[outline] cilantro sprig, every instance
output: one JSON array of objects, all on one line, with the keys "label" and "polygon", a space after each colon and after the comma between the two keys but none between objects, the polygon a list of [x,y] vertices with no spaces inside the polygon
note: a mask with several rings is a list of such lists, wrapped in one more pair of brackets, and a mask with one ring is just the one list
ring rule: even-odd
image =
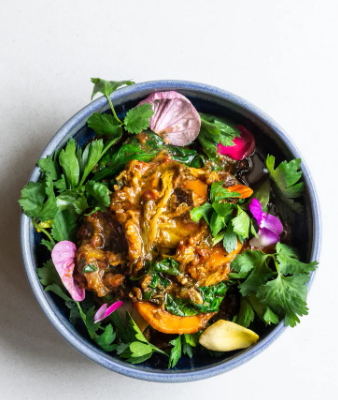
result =
[{"label": "cilantro sprig", "polygon": [[128,132],[134,134],[138,134],[149,127],[150,120],[153,114],[152,106],[149,104],[144,104],[129,110],[126,115],[123,121],[118,118],[110,97],[111,94],[121,87],[126,85],[128,86],[136,83],[130,80],[120,81],[108,81],[98,78],[92,78],[91,80],[94,85],[92,94],[92,98],[98,93],[103,94],[108,100],[113,116],[106,113],[103,114],[99,113],[95,113],[89,117],[87,122],[89,127],[93,129],[97,134],[103,136],[122,135],[122,127]]},{"label": "cilantro sprig", "polygon": [[[293,327],[300,322],[299,317],[308,314],[308,309],[306,303],[307,288],[306,284],[309,280],[310,272],[314,271],[318,264],[316,261],[309,263],[304,263],[299,260],[297,254],[294,249],[284,244],[276,243],[276,254],[266,254],[259,250],[248,250],[237,256],[231,265],[231,269],[235,272],[230,274],[230,278],[239,278],[239,283],[238,287],[242,296],[247,299],[249,304],[242,305],[247,309],[240,314],[248,314],[249,305],[266,324],[274,323],[278,323],[280,319],[285,318],[285,325]],[[244,322],[248,320],[242,316],[238,320]]]}]

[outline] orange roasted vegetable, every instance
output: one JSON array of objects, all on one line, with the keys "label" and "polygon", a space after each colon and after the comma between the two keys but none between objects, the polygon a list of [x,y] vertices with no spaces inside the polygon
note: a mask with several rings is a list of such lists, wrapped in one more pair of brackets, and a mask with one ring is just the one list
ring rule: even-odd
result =
[{"label": "orange roasted vegetable", "polygon": [[215,313],[210,313],[200,314],[189,317],[182,317],[171,314],[164,310],[160,307],[149,302],[137,302],[133,304],[141,316],[157,331],[168,334],[192,334],[197,332],[205,327],[208,321]]},{"label": "orange roasted vegetable", "polygon": [[253,191],[252,189],[245,185],[242,185],[238,184],[240,185],[235,185],[228,187],[227,188],[228,191],[232,192],[236,192],[242,195],[239,197],[243,199],[245,198],[249,198],[252,195]]},{"label": "orange roasted vegetable", "polygon": [[210,257],[207,263],[207,266],[212,269],[216,269],[219,267],[232,261],[235,256],[241,251],[242,247],[242,245],[238,239],[237,242],[237,249],[233,250],[229,255],[221,244],[217,245],[213,247],[211,252]]},{"label": "orange roasted vegetable", "polygon": [[197,198],[196,205],[204,204],[207,200],[208,192],[208,185],[199,179],[194,179],[196,180],[189,180],[185,182],[185,187],[190,190],[192,190],[194,194]]}]

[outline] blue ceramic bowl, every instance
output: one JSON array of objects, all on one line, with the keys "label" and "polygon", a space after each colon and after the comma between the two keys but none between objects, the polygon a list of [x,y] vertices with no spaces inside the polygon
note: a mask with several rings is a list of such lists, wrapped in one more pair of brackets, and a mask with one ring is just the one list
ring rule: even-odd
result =
[{"label": "blue ceramic bowl", "polygon": [[[39,245],[40,237],[34,230],[29,218],[22,213],[21,222],[21,243],[23,260],[28,279],[37,300],[50,322],[69,344],[91,360],[113,371],[132,377],[145,380],[163,382],[184,382],[208,378],[225,372],[239,366],[254,357],[269,346],[285,329],[282,322],[266,331],[255,345],[245,350],[229,353],[221,357],[202,356],[194,359],[182,358],[174,369],[168,370],[166,366],[167,362],[154,356],[144,364],[134,366],[120,359],[105,353],[90,342],[85,332],[77,331],[67,320],[67,311],[62,301],[50,294],[44,292],[36,273],[36,268],[44,262],[46,256]],[[221,116],[226,116],[244,125],[255,134],[260,151],[266,154],[270,153],[276,156],[278,161],[300,157],[299,153],[284,132],[271,118],[243,99],[223,90],[203,84],[183,81],[173,81],[167,80],[142,83],[120,89],[111,95],[111,99],[118,113],[122,117],[128,109],[134,106],[152,92],[159,91],[175,90],[188,97],[199,111]],[[305,188],[304,202],[305,212],[298,216],[293,229],[297,247],[302,250],[302,258],[308,262],[318,259],[319,254],[321,231],[318,201],[309,171],[303,161],[302,166]],[[82,146],[94,133],[86,125],[87,118],[95,112],[103,112],[109,109],[108,101],[103,96],[84,108],[71,118],[55,135],[40,156],[45,157],[64,145],[71,136]],[[29,181],[37,181],[39,177],[39,169],[35,167]]]}]

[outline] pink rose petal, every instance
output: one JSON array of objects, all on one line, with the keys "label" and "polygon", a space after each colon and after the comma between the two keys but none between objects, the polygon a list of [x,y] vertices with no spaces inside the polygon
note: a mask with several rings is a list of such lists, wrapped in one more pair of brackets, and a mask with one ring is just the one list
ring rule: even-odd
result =
[{"label": "pink rose petal", "polygon": [[235,146],[223,146],[220,142],[217,147],[217,150],[220,154],[228,156],[235,160],[242,160],[250,155],[254,152],[255,146],[255,139],[251,132],[243,126],[236,126],[241,132],[241,136],[238,138],[237,136],[233,141]]},{"label": "pink rose petal", "polygon": [[75,267],[75,263],[74,262],[76,250],[76,245],[69,241],[63,241],[56,244],[53,249],[51,254],[54,265],[65,287],[75,301],[82,301],[85,297],[85,289],[79,286],[74,279],[73,275]]},{"label": "pink rose petal", "polygon": [[185,146],[195,140],[199,133],[201,124],[200,116],[197,111],[191,103],[185,96],[173,91],[166,92],[161,92],[153,93],[144,100],[139,103],[139,105],[147,103],[151,104],[153,109],[154,113],[150,121],[150,129],[162,137],[167,143],[179,146]]},{"label": "pink rose petal", "polygon": [[118,301],[109,306],[106,304],[104,304],[99,308],[94,317],[94,322],[96,323],[101,321],[105,318],[111,314],[125,303],[122,301]]}]

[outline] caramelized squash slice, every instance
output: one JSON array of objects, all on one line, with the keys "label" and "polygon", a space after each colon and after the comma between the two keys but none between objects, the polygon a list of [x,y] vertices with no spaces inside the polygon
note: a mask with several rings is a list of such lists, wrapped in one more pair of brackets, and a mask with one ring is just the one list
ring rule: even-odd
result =
[{"label": "caramelized squash slice", "polygon": [[242,247],[242,245],[238,239],[237,242],[237,248],[234,250],[229,254],[226,251],[223,246],[224,245],[217,245],[213,247],[211,252],[210,257],[207,263],[207,266],[212,269],[216,269],[232,261],[237,254],[241,251]]},{"label": "caramelized squash slice", "polygon": [[215,313],[207,313],[189,317],[182,317],[171,314],[164,310],[160,307],[149,302],[137,302],[133,304],[141,316],[155,329],[160,332],[168,334],[192,334],[197,332],[205,327],[208,321]]},{"label": "caramelized squash slice", "polygon": [[231,192],[236,192],[240,194],[242,195],[238,198],[246,199],[244,198],[248,198],[252,195],[253,191],[251,188],[245,185],[237,184],[239,185],[235,185],[228,187],[227,186],[227,190]]}]

